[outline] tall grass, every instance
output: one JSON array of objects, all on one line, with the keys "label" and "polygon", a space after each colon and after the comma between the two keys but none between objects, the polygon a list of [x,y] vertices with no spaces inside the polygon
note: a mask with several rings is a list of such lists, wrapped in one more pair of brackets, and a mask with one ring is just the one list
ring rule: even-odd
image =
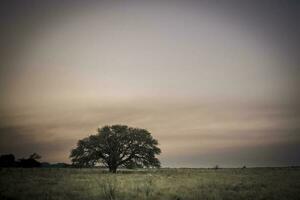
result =
[{"label": "tall grass", "polygon": [[102,190],[103,194],[103,198],[106,200],[116,200],[117,198],[118,187],[117,186],[117,181],[116,177],[113,176],[115,175],[112,175],[113,177],[106,178],[102,184],[101,185]]},{"label": "tall grass", "polygon": [[266,200],[296,200],[300,199],[300,168],[261,168],[255,169],[247,168],[245,169],[173,169],[125,171],[115,174],[110,174],[105,171],[98,169],[0,169],[0,199],[35,200],[132,200],[203,200],[249,199]]}]

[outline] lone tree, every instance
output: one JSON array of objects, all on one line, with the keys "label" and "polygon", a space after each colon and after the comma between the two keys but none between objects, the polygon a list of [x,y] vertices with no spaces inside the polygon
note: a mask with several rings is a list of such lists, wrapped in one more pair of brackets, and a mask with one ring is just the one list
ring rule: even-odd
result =
[{"label": "lone tree", "polygon": [[91,167],[98,163],[102,163],[104,166],[108,167],[110,172],[116,173],[118,167],[122,166],[127,168],[138,167],[160,167],[160,161],[154,156],[161,153],[161,149],[157,147],[158,143],[156,139],[154,139],[148,131],[144,129],[134,128],[123,125],[114,125],[112,126],[105,126],[98,129],[98,134],[90,136],[78,141],[76,148],[72,150],[70,155],[73,165],[81,167]]}]

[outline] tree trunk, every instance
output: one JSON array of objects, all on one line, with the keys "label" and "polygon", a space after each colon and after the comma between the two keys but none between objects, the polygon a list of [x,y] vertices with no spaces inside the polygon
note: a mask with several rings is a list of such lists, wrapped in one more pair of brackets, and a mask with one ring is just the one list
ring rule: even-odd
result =
[{"label": "tree trunk", "polygon": [[117,171],[117,166],[109,166],[109,172],[114,173],[118,172]]}]

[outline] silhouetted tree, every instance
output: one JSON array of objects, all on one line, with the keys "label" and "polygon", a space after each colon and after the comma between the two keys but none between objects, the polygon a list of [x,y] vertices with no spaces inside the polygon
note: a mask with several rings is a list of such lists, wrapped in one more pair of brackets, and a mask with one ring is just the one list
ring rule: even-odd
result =
[{"label": "silhouetted tree", "polygon": [[41,163],[36,160],[41,158],[41,156],[35,153],[33,153],[33,154],[29,156],[30,157],[26,159],[26,158],[19,159],[20,166],[24,168],[30,168],[41,167]]},{"label": "silhouetted tree", "polygon": [[36,160],[41,159],[41,156],[39,154],[35,153],[32,154],[28,157],[31,159],[35,159]]},{"label": "silhouetted tree", "polygon": [[32,168],[41,167],[41,163],[33,159],[29,158],[30,159],[22,159],[18,160],[20,161],[20,166],[24,168]]},{"label": "silhouetted tree", "polygon": [[15,156],[12,154],[7,154],[5,155],[1,155],[0,158],[0,167],[16,167]]},{"label": "silhouetted tree", "polygon": [[153,167],[160,167],[160,161],[154,156],[161,153],[161,150],[157,147],[158,143],[156,139],[154,139],[148,131],[144,129],[134,128],[123,125],[114,125],[112,126],[105,126],[98,130],[98,133],[78,141],[76,148],[72,150],[70,155],[73,165],[81,167],[88,167],[95,166],[96,163],[101,163],[108,167],[110,172],[116,173],[117,168],[121,166],[126,167],[126,166]]}]

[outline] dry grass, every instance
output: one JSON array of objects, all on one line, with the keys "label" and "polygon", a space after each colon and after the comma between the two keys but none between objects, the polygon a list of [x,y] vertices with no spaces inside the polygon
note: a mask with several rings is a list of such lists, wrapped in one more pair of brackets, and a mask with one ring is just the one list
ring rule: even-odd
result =
[{"label": "dry grass", "polygon": [[300,168],[264,168],[252,169],[247,169],[166,169],[154,170],[122,171],[117,174],[111,174],[99,169],[1,169],[0,174],[0,199],[26,199],[69,200],[102,200],[132,200],[136,199],[140,200],[161,199],[185,200],[202,199],[206,200],[247,199],[255,199],[259,200],[268,199],[276,199],[280,200],[291,199],[300,199]]}]

